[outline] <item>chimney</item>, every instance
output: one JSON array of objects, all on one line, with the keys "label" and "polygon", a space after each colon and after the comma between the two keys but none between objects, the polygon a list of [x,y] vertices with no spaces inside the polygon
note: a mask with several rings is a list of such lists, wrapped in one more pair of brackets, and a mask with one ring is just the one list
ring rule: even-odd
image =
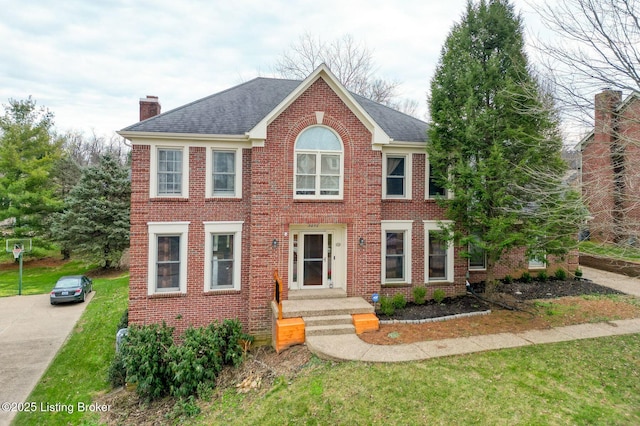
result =
[{"label": "chimney", "polygon": [[594,137],[600,142],[610,143],[614,137],[614,132],[616,125],[616,109],[620,104],[622,100],[622,92],[605,88],[599,93],[595,95],[595,107],[594,116],[595,120],[594,127]]},{"label": "chimney", "polygon": [[158,100],[157,96],[148,95],[146,98],[140,98],[140,121],[142,121],[160,114],[161,110],[161,106]]}]

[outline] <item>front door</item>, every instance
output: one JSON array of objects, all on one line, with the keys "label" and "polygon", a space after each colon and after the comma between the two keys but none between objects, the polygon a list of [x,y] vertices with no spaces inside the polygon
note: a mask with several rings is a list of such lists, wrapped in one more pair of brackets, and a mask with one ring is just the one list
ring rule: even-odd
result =
[{"label": "front door", "polygon": [[337,254],[342,252],[342,243],[340,239],[340,233],[333,230],[308,230],[303,231],[294,231],[292,235],[292,249],[291,258],[292,276],[291,289],[314,289],[342,287],[339,277],[343,275],[334,266],[341,264],[341,259],[336,260]]}]

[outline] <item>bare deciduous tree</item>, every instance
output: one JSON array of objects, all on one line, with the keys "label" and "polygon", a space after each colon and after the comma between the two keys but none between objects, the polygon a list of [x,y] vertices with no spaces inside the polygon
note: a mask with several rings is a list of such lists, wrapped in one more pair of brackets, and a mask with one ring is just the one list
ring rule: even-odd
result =
[{"label": "bare deciduous tree", "polygon": [[537,9],[545,26],[557,36],[551,40],[538,40],[538,47],[546,59],[546,64],[553,75],[556,83],[558,100],[563,107],[565,116],[572,120],[580,120],[584,125],[584,120],[593,116],[593,100],[595,93],[606,87],[619,89],[627,92],[640,90],[640,6],[636,0],[555,0],[547,3]]},{"label": "bare deciduous tree", "polygon": [[417,100],[397,100],[397,91],[400,82],[376,77],[372,51],[366,45],[356,42],[351,35],[347,34],[330,42],[326,42],[306,32],[285,51],[274,67],[276,73],[284,78],[303,79],[313,72],[320,64],[325,63],[338,79],[348,90],[379,103],[386,105],[410,115],[414,115],[418,108]]},{"label": "bare deciduous tree", "polygon": [[556,0],[538,9],[544,24],[557,36],[554,41],[538,40],[538,47],[545,58],[547,68],[554,77],[558,102],[563,108],[563,116],[571,124],[595,131],[581,143],[582,155],[583,196],[593,218],[590,224],[592,236],[599,241],[620,243],[625,246],[630,242],[637,242],[640,237],[640,174],[635,166],[640,156],[640,110],[630,102],[638,103],[637,98],[629,95],[640,90],[640,4],[635,0]]}]

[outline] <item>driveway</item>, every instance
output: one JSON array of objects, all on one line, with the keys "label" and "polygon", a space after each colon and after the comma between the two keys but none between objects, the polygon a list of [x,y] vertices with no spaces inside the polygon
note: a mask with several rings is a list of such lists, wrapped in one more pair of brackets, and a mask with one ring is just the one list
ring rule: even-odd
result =
[{"label": "driveway", "polygon": [[[73,329],[87,305],[92,299],[95,292],[88,294],[86,303],[74,303],[52,306],[49,301],[49,294],[25,296],[4,297],[0,298],[0,384],[0,426],[8,425],[16,414],[16,411],[7,411],[7,404],[25,402],[27,398]],[[54,404],[63,401],[49,401]]]},{"label": "driveway", "polygon": [[580,266],[584,277],[593,281],[598,284],[613,288],[628,294],[640,297],[640,279],[635,277],[631,277],[624,275],[591,268],[590,267]]}]

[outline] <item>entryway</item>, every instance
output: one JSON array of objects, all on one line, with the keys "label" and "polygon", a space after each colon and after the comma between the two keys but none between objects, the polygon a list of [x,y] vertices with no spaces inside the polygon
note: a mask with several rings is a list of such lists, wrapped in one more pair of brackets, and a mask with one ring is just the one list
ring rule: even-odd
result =
[{"label": "entryway", "polygon": [[309,225],[290,225],[290,243],[289,264],[290,276],[289,289],[294,290],[331,289],[341,289],[346,290],[345,280],[346,274],[346,225],[332,225],[328,226],[311,224]]}]

